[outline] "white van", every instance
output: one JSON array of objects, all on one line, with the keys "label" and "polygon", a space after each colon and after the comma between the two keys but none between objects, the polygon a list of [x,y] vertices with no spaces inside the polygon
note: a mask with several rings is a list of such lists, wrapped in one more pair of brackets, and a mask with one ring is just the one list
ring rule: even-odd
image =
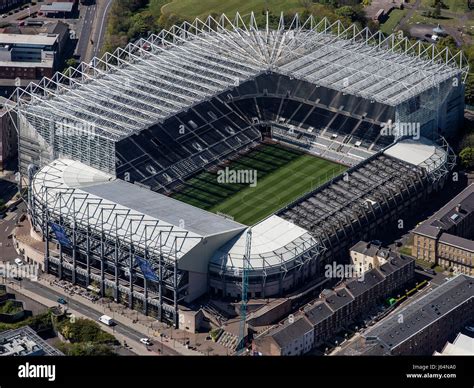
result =
[{"label": "white van", "polygon": [[102,323],[107,324],[105,325],[111,326],[115,324],[114,320],[110,317],[106,315],[101,315],[98,320]]}]

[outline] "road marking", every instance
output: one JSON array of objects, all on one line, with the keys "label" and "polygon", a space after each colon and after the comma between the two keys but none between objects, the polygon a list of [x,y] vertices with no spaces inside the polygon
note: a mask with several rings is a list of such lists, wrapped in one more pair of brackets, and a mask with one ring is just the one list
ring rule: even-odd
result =
[{"label": "road marking", "polygon": [[97,56],[97,50],[99,49],[101,41],[102,31],[105,20],[107,13],[107,11],[112,2],[113,1],[109,0],[104,10],[101,24],[98,37],[97,38],[96,54]]}]

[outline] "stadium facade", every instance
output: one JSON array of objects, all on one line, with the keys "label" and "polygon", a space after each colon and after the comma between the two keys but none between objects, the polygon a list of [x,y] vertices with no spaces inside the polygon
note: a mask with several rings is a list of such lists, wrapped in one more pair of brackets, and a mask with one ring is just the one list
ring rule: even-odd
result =
[{"label": "stadium facade", "polygon": [[[449,50],[401,39],[322,20],[281,19],[277,29],[257,25],[253,13],[245,20],[238,13],[233,21],[225,17],[182,24],[82,64],[68,74],[59,74],[15,92],[21,171],[30,176],[29,207],[33,226],[45,239],[47,271],[85,286],[97,283],[102,294],[112,293],[117,300],[178,325],[179,304],[190,302],[207,292],[224,297],[240,297],[247,226],[167,197],[191,175],[233,159],[269,138],[351,167],[346,172],[252,226],[249,296],[255,298],[286,294],[320,278],[322,264],[341,256],[345,248],[360,239],[368,239],[383,227],[410,211],[443,185],[454,162],[451,151],[442,136],[451,136],[463,118],[463,82],[469,69],[461,52],[453,56]],[[48,241],[59,241],[58,252],[49,252]]]}]

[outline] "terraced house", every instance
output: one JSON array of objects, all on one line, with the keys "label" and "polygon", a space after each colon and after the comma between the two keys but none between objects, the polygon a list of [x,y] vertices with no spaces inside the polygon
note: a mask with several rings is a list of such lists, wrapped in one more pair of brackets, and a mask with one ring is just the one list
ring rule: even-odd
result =
[{"label": "terraced house", "polygon": [[474,275],[474,184],[472,184],[464,190],[433,215],[417,227],[413,232],[414,238],[412,253],[416,258],[428,261],[446,268],[451,268],[455,271],[470,275]]}]

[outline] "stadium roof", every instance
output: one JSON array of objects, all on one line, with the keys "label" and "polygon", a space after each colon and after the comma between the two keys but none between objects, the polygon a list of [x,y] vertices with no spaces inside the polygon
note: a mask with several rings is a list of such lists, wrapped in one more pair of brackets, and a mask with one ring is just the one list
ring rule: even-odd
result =
[{"label": "stadium roof", "polygon": [[407,162],[424,168],[430,173],[446,164],[448,155],[445,149],[441,146],[426,138],[421,138],[417,140],[409,138],[398,141],[398,142],[384,151],[385,154]]},{"label": "stadium roof", "polygon": [[42,168],[36,175],[32,185],[35,196],[48,206],[49,215],[60,215],[69,219],[74,218],[78,225],[90,226],[103,230],[105,234],[133,243],[137,247],[179,259],[189,252],[205,239],[209,240],[218,235],[225,235],[231,238],[247,227],[238,223],[129,183],[115,179],[111,176],[79,162],[66,159],[59,159]]},{"label": "stadium roof", "polygon": [[215,214],[190,205],[161,194],[149,190],[120,180],[114,180],[114,181],[82,188],[83,191],[98,197],[103,198],[126,207],[176,226],[180,226],[184,229],[202,236],[209,236],[231,230],[244,230],[246,226]]},{"label": "stadium roof", "polygon": [[232,22],[224,14],[217,20],[211,17],[204,21],[197,19],[192,23],[187,22],[118,49],[113,53],[107,53],[101,58],[94,58],[89,64],[83,63],[66,74],[57,73],[50,79],[46,78],[23,89],[18,89],[13,97],[18,103],[17,108],[29,119],[48,125],[62,123],[75,131],[92,127],[95,135],[116,141],[173,115],[262,73],[272,71],[312,82],[341,92],[355,95],[385,104],[395,106],[461,73],[465,79],[468,71],[467,62],[461,52],[453,56],[448,49],[440,50],[434,45],[410,42],[407,38],[397,39],[394,34],[386,37],[380,32],[373,34],[367,28],[360,30],[355,24],[345,28],[340,21],[332,23],[325,18],[319,21],[313,17],[303,20],[296,16],[290,21],[285,21],[282,15],[277,29],[271,30],[268,23],[258,27],[253,13],[246,18],[238,14]]},{"label": "stadium roof", "polygon": [[[308,231],[276,215],[272,215],[251,227],[252,233],[252,239],[249,265],[254,270],[262,270],[279,269],[282,267],[296,265],[299,257],[312,250],[322,249],[317,241],[310,235]],[[244,268],[244,260],[246,245],[246,233],[242,233],[226,244],[218,250],[210,263],[228,271],[239,270]]]}]

